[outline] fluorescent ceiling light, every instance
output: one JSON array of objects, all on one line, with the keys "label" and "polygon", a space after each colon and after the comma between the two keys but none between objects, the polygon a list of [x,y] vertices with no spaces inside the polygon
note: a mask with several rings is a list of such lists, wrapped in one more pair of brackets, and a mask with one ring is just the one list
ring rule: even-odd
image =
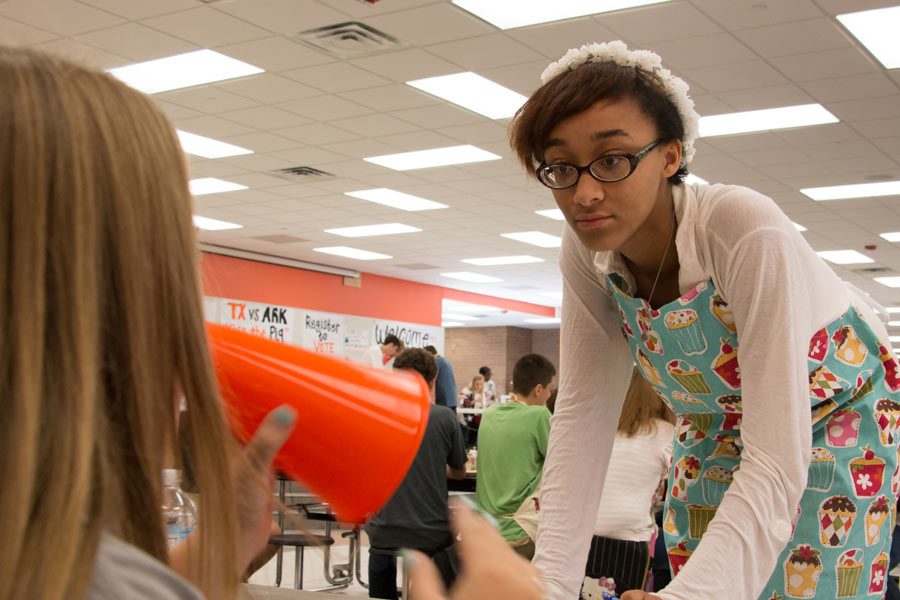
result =
[{"label": "fluorescent ceiling light", "polygon": [[439,76],[410,81],[406,83],[415,88],[492,119],[500,119],[512,117],[528,98],[520,94],[472,72],[463,72],[455,74]]},{"label": "fluorescent ceiling light", "polygon": [[525,322],[535,324],[558,324],[562,321],[557,317],[550,317],[548,318],[543,318],[525,319]]},{"label": "fluorescent ceiling light", "polygon": [[541,292],[541,294],[540,295],[551,298],[561,300],[563,297],[563,292],[561,291],[554,291],[552,292]]},{"label": "fluorescent ceiling light", "polygon": [[216,178],[209,177],[190,180],[189,185],[191,193],[195,196],[248,189],[248,186],[243,185]]},{"label": "fluorescent ceiling light", "polygon": [[455,327],[464,326],[464,323],[460,322],[450,321],[442,321],[441,326],[444,327]]},{"label": "fluorescent ceiling light", "polygon": [[816,253],[823,259],[836,264],[852,264],[871,263],[875,261],[869,257],[854,250],[835,250],[831,251],[820,251]]},{"label": "fluorescent ceiling light", "polygon": [[900,336],[889,336],[889,341],[892,342],[900,342]]},{"label": "fluorescent ceiling light", "polygon": [[180,130],[176,131],[183,150],[189,154],[211,159],[242,155],[252,154],[253,150],[195,134]]},{"label": "fluorescent ceiling light", "polygon": [[700,137],[707,137],[791,128],[839,122],[836,117],[819,104],[807,104],[786,107],[704,116],[700,117]]},{"label": "fluorescent ceiling light", "polygon": [[551,2],[544,0],[452,0],[454,4],[501,29],[508,29],[601,13],[660,3],[668,0],[607,0],[601,3],[596,0],[566,0]]},{"label": "fluorescent ceiling light", "polygon": [[471,315],[458,314],[450,313],[443,313],[442,318],[444,319],[458,321],[474,321],[479,318]]},{"label": "fluorescent ceiling light", "polygon": [[900,242],[900,232],[887,232],[879,234],[880,237],[891,243]]},{"label": "fluorescent ceiling light", "polygon": [[408,211],[415,211],[430,210],[448,208],[447,205],[390,189],[386,188],[377,188],[373,189],[363,190],[348,192],[344,195]]},{"label": "fluorescent ceiling light", "polygon": [[689,173],[685,179],[685,183],[690,184],[707,185],[709,182],[703,179],[692,173]]},{"label": "fluorescent ceiling light", "polygon": [[875,197],[895,195],[900,195],[900,181],[887,181],[870,183],[820,187],[816,188],[804,188],[799,191],[814,200],[821,201],[857,198]]},{"label": "fluorescent ceiling light", "polygon": [[900,313],[900,307],[886,307],[886,311],[889,313]]},{"label": "fluorescent ceiling light", "polygon": [[534,212],[541,216],[555,220],[559,221],[563,221],[565,218],[561,210],[559,209],[548,209],[544,210],[539,210]]},{"label": "fluorescent ceiling light", "polygon": [[503,281],[498,278],[477,273],[467,272],[450,272],[448,273],[442,273],[441,276],[443,277],[476,283],[488,283],[498,282]]},{"label": "fluorescent ceiling light", "polygon": [[194,215],[193,220],[194,226],[200,229],[213,231],[220,230],[224,230],[242,228],[243,226],[239,224],[223,221],[205,217]]},{"label": "fluorescent ceiling light", "polygon": [[802,225],[792,221],[792,225],[796,228],[795,229],[800,232],[804,232],[808,230],[807,228]]},{"label": "fluorescent ceiling light", "polygon": [[848,29],[885,68],[892,69],[900,67],[900,46],[897,42],[897,32],[900,28],[900,6],[891,7],[837,15],[837,19]]},{"label": "fluorescent ceiling light", "polygon": [[150,94],[221,81],[261,73],[265,70],[208,49],[204,49],[159,59],[137,63],[109,70],[111,74],[128,85],[145,93]]},{"label": "fluorescent ceiling light", "polygon": [[[880,277],[874,278],[874,281],[891,288],[896,288],[900,287],[900,276],[893,276],[889,277]],[[897,309],[888,309],[888,312],[898,312]]]},{"label": "fluorescent ceiling light", "polygon": [[518,232],[501,234],[502,237],[546,248],[554,248],[562,246],[560,237],[536,231],[527,231],[525,232]]},{"label": "fluorescent ceiling light", "polygon": [[543,262],[545,261],[540,258],[528,255],[517,255],[513,256],[504,256],[480,258],[468,259],[462,259],[461,262],[481,266],[491,266],[504,265],[525,264]]},{"label": "fluorescent ceiling light", "polygon": [[317,252],[359,260],[372,260],[389,259],[394,257],[387,255],[353,248],[344,246],[336,246],[332,247],[326,247],[314,248],[313,250]]},{"label": "fluorescent ceiling light", "polygon": [[389,223],[384,224],[325,229],[326,233],[347,237],[367,237],[417,232],[423,231],[421,229],[414,227],[398,223]]},{"label": "fluorescent ceiling light", "polygon": [[900,326],[900,320],[892,320],[887,323],[887,326],[893,327],[897,327]]},{"label": "fluorescent ceiling light", "polygon": [[444,299],[442,302],[442,309],[452,312],[463,312],[486,313],[499,313],[503,310],[494,306],[483,305]]},{"label": "fluorescent ceiling light", "polygon": [[364,158],[365,161],[395,170],[402,171],[436,167],[489,161],[501,159],[503,157],[470,145],[454,146]]}]

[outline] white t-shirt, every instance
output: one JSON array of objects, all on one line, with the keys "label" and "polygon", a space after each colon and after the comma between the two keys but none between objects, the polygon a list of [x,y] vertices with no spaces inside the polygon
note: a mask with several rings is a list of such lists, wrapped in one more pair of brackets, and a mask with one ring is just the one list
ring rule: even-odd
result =
[{"label": "white t-shirt", "polygon": [[[888,339],[883,325],[862,295],[848,288],[814,251],[772,200],[748,188],[720,185],[672,187],[678,225],[675,242],[680,264],[679,287],[682,294],[710,278],[734,313],[740,345],[743,405],[742,438],[744,447],[741,464],[709,530],[678,577],[658,595],[665,600],[756,600],[776,566],[776,560],[790,537],[792,519],[806,484],[812,442],[807,365],[809,339],[818,329],[842,315],[853,303],[881,339]],[[550,600],[567,600],[577,597],[618,420],[633,364],[620,328],[618,310],[605,290],[605,275],[613,270],[623,274],[632,293],[635,283],[618,252],[589,252],[566,224],[560,258],[564,289],[561,330],[560,385],[543,477],[541,521],[534,564],[545,574]]]},{"label": "white t-shirt", "polygon": [[655,420],[656,430],[650,433],[640,432],[631,437],[618,433],[615,438],[594,528],[594,535],[621,540],[648,542],[654,533],[656,526],[652,510],[653,497],[661,482],[666,476],[673,450],[674,427],[666,421]]}]

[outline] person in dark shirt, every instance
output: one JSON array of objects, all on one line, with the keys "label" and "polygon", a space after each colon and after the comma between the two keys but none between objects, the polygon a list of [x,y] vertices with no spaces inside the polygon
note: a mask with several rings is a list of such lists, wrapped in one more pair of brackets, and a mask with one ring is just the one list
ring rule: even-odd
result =
[{"label": "person in dark shirt", "polygon": [[432,344],[423,348],[433,355],[437,366],[437,371],[435,393],[435,400],[436,404],[446,406],[455,412],[458,401],[457,390],[454,371],[450,362],[445,358],[439,355],[437,350]]},{"label": "person in dark shirt", "polygon": [[453,539],[448,520],[448,498],[447,477],[460,480],[465,477],[466,456],[464,443],[455,413],[447,407],[434,404],[435,383],[437,372],[434,356],[422,349],[410,348],[395,357],[394,370],[412,370],[422,375],[431,390],[432,401],[426,431],[416,457],[400,486],[384,507],[367,523],[366,528],[370,543],[369,558],[369,596],[373,598],[397,599],[396,552],[401,548],[416,549],[432,557],[439,568],[448,588],[455,576],[455,560],[452,550]]}]

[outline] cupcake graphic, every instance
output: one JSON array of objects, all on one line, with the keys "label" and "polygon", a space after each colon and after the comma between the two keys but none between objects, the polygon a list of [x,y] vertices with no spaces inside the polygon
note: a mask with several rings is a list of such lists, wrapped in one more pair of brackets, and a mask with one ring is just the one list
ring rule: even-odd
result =
[{"label": "cupcake graphic", "polygon": [[652,328],[650,312],[646,308],[642,308],[637,311],[637,323],[641,336],[641,340],[648,351],[655,354],[663,355],[664,351],[661,339],[658,333]]},{"label": "cupcake graphic", "polygon": [[879,457],[867,445],[862,448],[863,456],[851,459],[848,466],[855,494],[858,498],[873,497],[880,491],[884,479],[885,461]]},{"label": "cupcake graphic", "polygon": [[857,514],[857,508],[853,501],[846,496],[836,495],[825,499],[820,505],[818,513],[820,541],[823,545],[831,547],[841,547],[846,543],[847,537]]},{"label": "cupcake graphic", "polygon": [[686,455],[675,464],[674,468],[671,492],[672,496],[682,501],[687,501],[687,488],[695,484],[699,477],[700,463],[699,459],[693,455]]},{"label": "cupcake graphic", "polygon": [[705,471],[702,478],[702,491],[704,500],[707,504],[718,506],[721,502],[725,493],[733,480],[733,472],[725,467],[716,464]]},{"label": "cupcake graphic", "polygon": [[848,388],[849,384],[840,378],[823,365],[812,371],[809,376],[810,388],[810,400],[822,402],[829,400],[842,392]]},{"label": "cupcake graphic", "polygon": [[697,312],[693,309],[688,308],[671,311],[665,315],[664,324],[685,354],[689,355],[700,354],[706,351],[707,343],[700,326]]},{"label": "cupcake graphic", "polygon": [[784,596],[780,594],[773,590],[770,596],[765,600],[783,600]]},{"label": "cupcake graphic", "polygon": [[725,413],[723,416],[721,428],[722,431],[739,431],[741,426],[743,415],[742,413]]},{"label": "cupcake graphic", "polygon": [[873,380],[874,370],[866,370],[859,373],[857,377],[853,395],[847,404],[851,404],[860,400],[870,393],[874,391],[874,384]]},{"label": "cupcake graphic", "polygon": [[826,434],[826,444],[831,447],[839,448],[850,447],[855,447],[858,442],[858,438],[861,416],[859,412],[851,408],[844,408],[833,413],[829,418],[825,426]]},{"label": "cupcake graphic", "polygon": [[659,372],[646,355],[641,348],[638,348],[635,355],[637,363],[644,375],[646,380],[653,385],[661,387],[666,387]]},{"label": "cupcake graphic", "polygon": [[733,390],[740,390],[740,371],[737,348],[732,345],[731,338],[724,338],[720,340],[721,344],[719,353],[713,362],[711,368],[726,386]]},{"label": "cupcake graphic", "polygon": [[881,536],[881,531],[887,520],[891,509],[887,497],[882,494],[870,505],[866,512],[865,519],[865,527],[866,545],[869,546],[877,544]]},{"label": "cupcake graphic", "polygon": [[713,452],[708,458],[724,457],[736,459],[740,458],[743,447],[743,445],[740,437],[726,434],[718,434],[713,436],[713,440],[718,442]]},{"label": "cupcake graphic", "polygon": [[709,282],[707,281],[703,281],[677,299],[682,306],[688,306],[703,292],[708,288]]},{"label": "cupcake graphic", "polygon": [[879,437],[880,441],[883,446],[895,446],[900,438],[900,403],[887,398],[881,398],[876,402],[873,417],[879,432]]},{"label": "cupcake graphic", "polygon": [[742,413],[742,399],[741,395],[731,394],[721,396],[716,399],[716,403],[727,413]]},{"label": "cupcake graphic", "polygon": [[894,471],[891,481],[891,494],[896,497],[896,496],[900,495],[900,447],[898,447],[898,457],[897,466]]},{"label": "cupcake graphic", "polygon": [[813,426],[838,409],[838,404],[833,400],[828,399],[814,405],[811,409],[811,421]]},{"label": "cupcake graphic", "polygon": [[856,597],[863,568],[863,552],[859,549],[850,549],[841,554],[836,565],[837,589],[836,597],[840,598],[851,598]]},{"label": "cupcake graphic", "polygon": [[800,505],[798,505],[794,516],[791,522],[791,534],[789,542],[793,540],[796,529],[797,524],[799,520],[802,515],[802,510]]},{"label": "cupcake graphic", "polygon": [[710,310],[719,322],[732,334],[736,334],[736,326],[734,316],[727,303],[716,293],[710,297]]},{"label": "cupcake graphic", "polygon": [[836,346],[835,358],[845,364],[855,367],[860,366],[866,359],[868,352],[867,348],[860,340],[852,326],[848,325],[841,325],[832,336],[832,340]]},{"label": "cupcake graphic", "polygon": [[681,541],[674,547],[667,548],[667,552],[671,571],[673,577],[677,576],[680,571],[684,566],[691,555],[692,551],[687,549],[685,542]]},{"label": "cupcake graphic", "polygon": [[868,595],[877,595],[881,597],[885,594],[886,580],[888,573],[889,557],[885,552],[881,552],[871,564],[868,588]]},{"label": "cupcake graphic", "polygon": [[674,516],[674,512],[669,508],[667,508],[665,514],[663,525],[664,531],[669,534],[674,536],[679,534],[679,533]]},{"label": "cupcake graphic", "polygon": [[675,438],[679,444],[686,448],[691,447],[699,443],[705,438],[712,423],[713,415],[706,413],[698,413],[696,414],[682,414],[677,419],[675,433]]},{"label": "cupcake graphic", "polygon": [[714,517],[718,506],[691,504],[686,507],[688,512],[689,526],[689,537],[692,539],[700,539],[707,529],[708,525]]},{"label": "cupcake graphic", "polygon": [[823,568],[820,558],[820,552],[808,545],[797,545],[790,553],[784,564],[785,595],[790,598],[815,598],[817,585]]},{"label": "cupcake graphic", "polygon": [[620,306],[620,310],[619,308],[621,326],[623,334],[627,341],[629,337],[633,337],[633,332],[629,324],[624,310]]},{"label": "cupcake graphic", "polygon": [[710,394],[711,390],[703,375],[699,370],[682,360],[672,360],[666,364],[666,370],[670,377],[674,380],[686,391],[690,393],[701,394]]},{"label": "cupcake graphic", "polygon": [[829,346],[829,339],[827,329],[823,328],[816,332],[811,338],[810,343],[808,356],[809,360],[816,362],[821,364],[825,358],[826,358]]},{"label": "cupcake graphic", "polygon": [[828,491],[833,484],[835,468],[835,457],[833,453],[826,449],[821,447],[816,447],[812,449],[812,458],[808,473],[808,480],[807,489],[819,491]]},{"label": "cupcake graphic", "polygon": [[685,392],[679,391],[673,391],[671,395],[673,400],[684,404],[697,405],[702,405],[703,403],[701,400],[691,394]]},{"label": "cupcake graphic", "polygon": [[900,391],[900,366],[897,362],[891,351],[883,345],[879,344],[879,358],[885,371],[885,383],[891,392],[895,392]]}]

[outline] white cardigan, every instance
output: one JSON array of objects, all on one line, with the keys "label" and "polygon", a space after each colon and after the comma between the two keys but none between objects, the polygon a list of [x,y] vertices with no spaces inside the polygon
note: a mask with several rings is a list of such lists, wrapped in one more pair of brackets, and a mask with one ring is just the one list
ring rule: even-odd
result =
[{"label": "white cardigan", "polygon": [[[888,340],[883,325],[862,295],[848,288],[812,249],[772,200],[747,188],[721,185],[697,186],[672,186],[677,221],[676,246],[680,262],[679,285],[682,294],[710,277],[734,313],[740,344],[743,405],[742,462],[711,526],[678,577],[658,595],[665,600],[755,600],[763,590],[791,533],[791,521],[805,487],[811,450],[811,428],[807,365],[808,344],[814,332],[843,314],[852,302],[881,339]],[[534,564],[545,574],[551,600],[567,600],[577,596],[621,406],[633,365],[619,326],[618,312],[605,290],[605,275],[613,270],[624,274],[632,292],[635,284],[618,252],[589,252],[566,225],[560,259],[564,288],[561,331],[562,347],[559,391],[542,483],[542,513]]]}]

